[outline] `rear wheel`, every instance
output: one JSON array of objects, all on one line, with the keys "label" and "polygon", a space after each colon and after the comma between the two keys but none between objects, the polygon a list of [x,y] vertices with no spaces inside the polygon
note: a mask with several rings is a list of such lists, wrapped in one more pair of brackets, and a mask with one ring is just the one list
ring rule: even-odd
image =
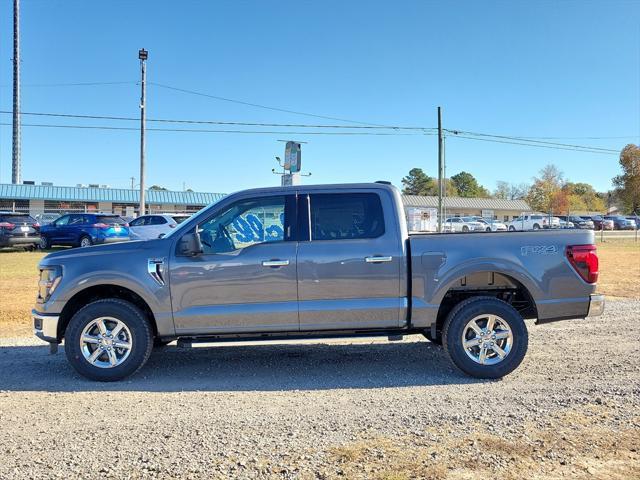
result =
[{"label": "rear wheel", "polygon": [[469,229],[466,225],[462,227],[462,232],[469,232]]},{"label": "rear wheel", "polygon": [[80,238],[79,246],[82,248],[91,246],[93,243],[90,237],[85,235]]},{"label": "rear wheel", "polygon": [[489,227],[488,227],[484,230],[487,232],[491,232],[491,228]]},{"label": "rear wheel", "polygon": [[533,230],[538,230],[540,229],[540,225],[536,223],[536,224],[533,225]]},{"label": "rear wheel", "polygon": [[118,299],[104,299],[92,303],[84,307],[73,316],[66,330],[65,339],[65,351],[68,361],[78,373],[92,380],[105,381],[114,381],[122,379],[134,373],[143,366],[149,357],[153,346],[153,334],[150,325],[142,312],[131,303]]},{"label": "rear wheel", "polygon": [[493,297],[474,297],[459,303],[448,315],[443,328],[443,345],[454,364],[466,374],[479,378],[495,379],[500,378],[510,373],[518,367],[524,358],[528,347],[528,332],[522,316],[510,305]]},{"label": "rear wheel", "polygon": [[49,249],[51,246],[50,242],[48,238],[44,236],[42,236],[39,243],[39,248],[43,250]]}]

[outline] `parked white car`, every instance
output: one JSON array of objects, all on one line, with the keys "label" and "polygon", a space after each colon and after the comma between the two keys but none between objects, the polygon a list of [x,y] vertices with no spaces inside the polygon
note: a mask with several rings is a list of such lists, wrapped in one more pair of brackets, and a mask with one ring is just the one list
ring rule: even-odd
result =
[{"label": "parked white car", "polygon": [[493,219],[478,217],[470,217],[474,220],[479,222],[483,224],[486,232],[495,231],[507,231],[507,227],[505,223]]},{"label": "parked white car", "polygon": [[508,228],[511,231],[535,230],[551,228],[560,228],[560,219],[557,217],[550,217],[544,214],[526,214],[518,217],[509,223]]},{"label": "parked white car", "polygon": [[162,234],[167,234],[180,223],[191,216],[187,214],[151,214],[141,216],[129,222],[129,230],[131,240],[141,240],[156,239]]},{"label": "parked white car", "polygon": [[485,231],[485,226],[481,223],[472,219],[469,217],[453,217],[445,220],[443,227],[444,232],[470,232]]}]

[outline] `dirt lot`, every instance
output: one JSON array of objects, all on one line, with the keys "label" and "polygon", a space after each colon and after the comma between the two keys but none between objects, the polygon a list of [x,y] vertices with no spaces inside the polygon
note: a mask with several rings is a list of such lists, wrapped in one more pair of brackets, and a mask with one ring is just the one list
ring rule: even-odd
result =
[{"label": "dirt lot", "polygon": [[[386,478],[468,479],[481,477],[522,478],[640,478],[640,293],[640,248],[630,241],[600,244],[601,291],[621,299],[608,302],[605,317],[537,326],[529,322],[530,350],[520,369],[501,381],[476,381],[454,370],[440,348],[415,336],[393,343],[366,340],[279,345],[239,346],[184,350],[172,346],[154,353],[139,375],[118,384],[96,384],[80,378],[67,365],[63,354],[50,356],[45,345],[32,338],[0,338],[0,478]],[[4,336],[31,333],[28,312],[35,293],[37,253],[0,253],[0,330]]]}]

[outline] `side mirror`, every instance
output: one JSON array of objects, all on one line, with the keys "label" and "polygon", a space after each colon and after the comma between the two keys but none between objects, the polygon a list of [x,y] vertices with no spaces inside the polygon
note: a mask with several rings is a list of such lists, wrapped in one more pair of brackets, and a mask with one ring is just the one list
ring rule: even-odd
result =
[{"label": "side mirror", "polygon": [[180,240],[178,246],[178,254],[186,256],[195,256],[203,253],[203,249],[199,233],[194,232],[183,235]]},{"label": "side mirror", "polygon": [[164,238],[166,235],[166,233],[160,233],[157,238],[160,239]]}]

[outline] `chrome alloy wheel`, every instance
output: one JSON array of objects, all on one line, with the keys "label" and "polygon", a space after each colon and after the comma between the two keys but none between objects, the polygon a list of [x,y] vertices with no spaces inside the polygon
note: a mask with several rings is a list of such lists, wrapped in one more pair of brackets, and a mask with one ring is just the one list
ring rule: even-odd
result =
[{"label": "chrome alloy wheel", "polygon": [[464,349],[468,357],[477,363],[484,365],[494,365],[504,360],[509,354],[511,350],[513,342],[513,335],[510,327],[506,321],[497,315],[489,314],[483,314],[475,317],[468,322],[463,331],[462,338]]},{"label": "chrome alloy wheel", "polygon": [[88,323],[83,330],[80,339],[80,348],[85,359],[91,364],[100,368],[112,368],[121,365],[128,357],[131,352],[132,346],[132,337],[129,329],[124,322],[112,317],[99,317]]}]

